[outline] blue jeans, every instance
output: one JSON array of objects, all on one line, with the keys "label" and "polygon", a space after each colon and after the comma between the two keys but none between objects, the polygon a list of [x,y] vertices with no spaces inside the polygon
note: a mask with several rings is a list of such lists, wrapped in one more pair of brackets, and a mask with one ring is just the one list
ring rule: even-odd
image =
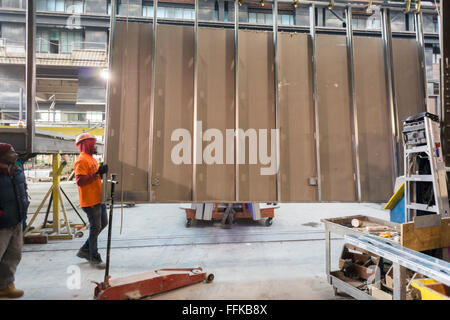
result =
[{"label": "blue jeans", "polygon": [[89,237],[81,248],[81,250],[89,251],[90,259],[95,258],[98,254],[98,236],[103,229],[108,225],[108,220],[106,206],[103,204],[99,204],[92,207],[82,207],[83,211],[86,213],[89,220],[90,226]]}]

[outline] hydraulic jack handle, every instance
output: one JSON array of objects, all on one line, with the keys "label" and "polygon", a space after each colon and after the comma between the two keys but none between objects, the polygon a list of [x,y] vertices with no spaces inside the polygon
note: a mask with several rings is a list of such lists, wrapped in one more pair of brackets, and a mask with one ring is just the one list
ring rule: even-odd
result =
[{"label": "hydraulic jack handle", "polygon": [[110,257],[111,246],[112,230],[113,210],[114,206],[115,186],[119,182],[115,179],[117,178],[117,174],[112,173],[109,180],[106,182],[111,183],[110,196],[110,210],[109,212],[108,231],[107,245],[106,264],[104,282],[105,288],[107,285],[108,287],[110,275],[109,277]]}]

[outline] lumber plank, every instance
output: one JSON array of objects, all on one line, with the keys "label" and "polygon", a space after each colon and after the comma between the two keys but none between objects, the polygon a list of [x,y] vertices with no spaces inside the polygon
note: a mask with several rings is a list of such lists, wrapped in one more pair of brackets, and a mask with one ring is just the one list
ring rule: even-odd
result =
[{"label": "lumber plank", "polygon": [[450,246],[450,218],[443,218],[440,226],[435,226],[422,228],[418,228],[418,229],[414,227],[414,222],[412,222],[401,224],[401,245],[408,248],[418,251],[422,251],[427,250],[447,247]]}]

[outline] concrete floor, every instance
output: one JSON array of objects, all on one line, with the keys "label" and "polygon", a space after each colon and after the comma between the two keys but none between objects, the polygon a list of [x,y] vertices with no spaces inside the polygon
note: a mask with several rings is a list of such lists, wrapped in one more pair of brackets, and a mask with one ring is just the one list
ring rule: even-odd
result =
[{"label": "concrete floor", "polygon": [[[271,227],[265,227],[263,222],[240,221],[230,229],[222,229],[219,223],[203,222],[193,224],[190,228],[186,228],[184,211],[178,209],[188,204],[140,205],[124,210],[123,231],[120,235],[121,208],[114,209],[113,234],[113,248],[111,258],[111,274],[113,278],[144,272],[159,268],[202,267],[216,276],[214,282],[209,284],[198,284],[156,296],[151,299],[343,299],[334,295],[331,286],[326,282],[325,269],[325,248],[322,218],[362,214],[385,219],[390,218],[380,204],[332,203],[307,203],[301,204],[281,204]],[[90,281],[103,281],[104,272],[92,268],[84,261],[74,256],[86,237],[86,233],[83,238],[70,241],[53,241],[45,245],[25,245],[21,263],[16,274],[16,286],[25,290],[24,299],[92,299],[95,285]],[[30,193],[33,199],[30,212],[34,211],[50,185],[49,183],[30,183]],[[335,269],[343,244],[342,238],[332,238],[332,261]],[[78,205],[76,186],[71,182],[65,182],[62,187]],[[107,233],[105,229],[99,240],[100,253],[105,257]],[[73,288],[74,279],[73,270],[80,270],[80,288]],[[79,221],[72,209],[67,212],[72,222]],[[38,221],[42,221],[44,215],[40,213]]]}]

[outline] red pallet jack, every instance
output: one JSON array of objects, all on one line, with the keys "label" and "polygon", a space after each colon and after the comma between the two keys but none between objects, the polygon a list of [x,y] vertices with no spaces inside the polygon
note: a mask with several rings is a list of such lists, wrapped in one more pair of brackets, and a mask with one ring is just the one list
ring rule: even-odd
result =
[{"label": "red pallet jack", "polygon": [[121,300],[138,299],[175,289],[204,281],[208,283],[214,281],[214,275],[205,273],[202,268],[198,267],[197,268],[161,269],[149,272],[116,279],[111,279],[109,273],[111,245],[112,223],[114,203],[114,192],[115,186],[118,182],[115,174],[111,174],[111,179],[107,181],[111,184],[111,202],[109,218],[106,265],[104,282],[97,283],[94,293],[94,298],[98,300]]}]

